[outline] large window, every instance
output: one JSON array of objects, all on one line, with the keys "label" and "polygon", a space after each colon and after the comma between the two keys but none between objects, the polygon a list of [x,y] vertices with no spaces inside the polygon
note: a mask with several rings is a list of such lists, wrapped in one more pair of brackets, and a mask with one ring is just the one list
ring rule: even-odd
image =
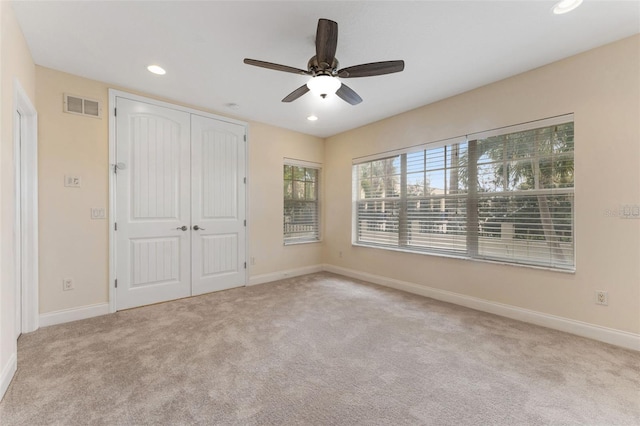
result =
[{"label": "large window", "polygon": [[318,198],[319,170],[318,166],[299,162],[289,162],[285,160],[284,169],[284,220],[283,227],[285,244],[290,244],[319,241],[319,207]]},{"label": "large window", "polygon": [[575,270],[573,221],[574,213],[574,137],[572,115],[412,148],[378,158],[368,158],[355,162],[353,169],[355,207],[354,212],[354,244],[532,265],[568,270]]}]

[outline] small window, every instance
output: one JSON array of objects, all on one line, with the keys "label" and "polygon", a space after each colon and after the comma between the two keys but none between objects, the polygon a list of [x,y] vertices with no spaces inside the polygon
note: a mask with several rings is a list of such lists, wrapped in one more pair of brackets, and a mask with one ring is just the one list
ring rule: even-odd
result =
[{"label": "small window", "polygon": [[319,167],[297,162],[291,163],[285,161],[284,168],[284,218],[283,229],[285,245],[290,244],[319,241],[319,204],[318,200],[319,182]]}]

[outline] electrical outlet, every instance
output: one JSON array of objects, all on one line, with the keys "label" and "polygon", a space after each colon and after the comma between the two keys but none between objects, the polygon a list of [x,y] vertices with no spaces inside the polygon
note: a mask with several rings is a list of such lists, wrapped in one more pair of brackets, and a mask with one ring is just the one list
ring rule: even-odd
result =
[{"label": "electrical outlet", "polygon": [[256,264],[256,260],[255,257],[251,257],[250,260],[250,265],[253,266]]},{"label": "electrical outlet", "polygon": [[67,187],[81,187],[81,177],[77,176],[65,175],[64,178],[64,186]]},{"label": "electrical outlet", "polygon": [[595,294],[596,299],[595,302],[597,304],[607,306],[608,304],[608,292],[604,291],[596,291]]},{"label": "electrical outlet", "polygon": [[91,208],[91,219],[105,219],[106,217],[106,215],[105,208]]},{"label": "electrical outlet", "polygon": [[343,252],[341,251],[339,251],[339,258],[342,258],[343,256]]},{"label": "electrical outlet", "polygon": [[74,288],[74,283],[72,278],[64,278],[63,281],[63,289],[64,291],[73,290]]}]

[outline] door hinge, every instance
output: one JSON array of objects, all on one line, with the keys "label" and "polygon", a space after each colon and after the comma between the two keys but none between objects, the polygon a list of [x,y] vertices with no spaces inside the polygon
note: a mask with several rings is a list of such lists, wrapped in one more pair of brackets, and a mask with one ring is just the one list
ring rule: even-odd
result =
[{"label": "door hinge", "polygon": [[247,136],[245,135],[247,134],[243,135],[244,141],[245,143],[247,140]]},{"label": "door hinge", "polygon": [[248,268],[247,267],[247,263],[245,261],[244,263],[244,269]]},{"label": "door hinge", "polygon": [[118,286],[118,281],[119,280],[115,279],[115,288],[119,287]]},{"label": "door hinge", "polygon": [[245,219],[244,221],[244,225],[246,228],[247,223]]},{"label": "door hinge", "polygon": [[247,179],[248,178],[244,177],[244,180],[243,180],[245,184],[247,183]]},{"label": "door hinge", "polygon": [[118,227],[117,226],[117,222],[115,222],[114,225],[114,230],[117,231]]},{"label": "door hinge", "polygon": [[114,116],[118,117],[117,116],[117,108],[114,108]]}]

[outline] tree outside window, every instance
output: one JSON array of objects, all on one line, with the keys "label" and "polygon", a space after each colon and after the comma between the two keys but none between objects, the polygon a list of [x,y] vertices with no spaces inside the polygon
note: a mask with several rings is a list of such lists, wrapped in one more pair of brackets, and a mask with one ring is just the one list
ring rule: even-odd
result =
[{"label": "tree outside window", "polygon": [[356,187],[354,244],[400,248],[404,250],[446,254],[571,270],[575,269],[573,228],[574,208],[574,154],[573,121],[568,121],[537,127],[533,124],[526,130],[495,132],[490,136],[456,140],[433,147],[426,146],[393,156],[355,164],[353,174]]}]

